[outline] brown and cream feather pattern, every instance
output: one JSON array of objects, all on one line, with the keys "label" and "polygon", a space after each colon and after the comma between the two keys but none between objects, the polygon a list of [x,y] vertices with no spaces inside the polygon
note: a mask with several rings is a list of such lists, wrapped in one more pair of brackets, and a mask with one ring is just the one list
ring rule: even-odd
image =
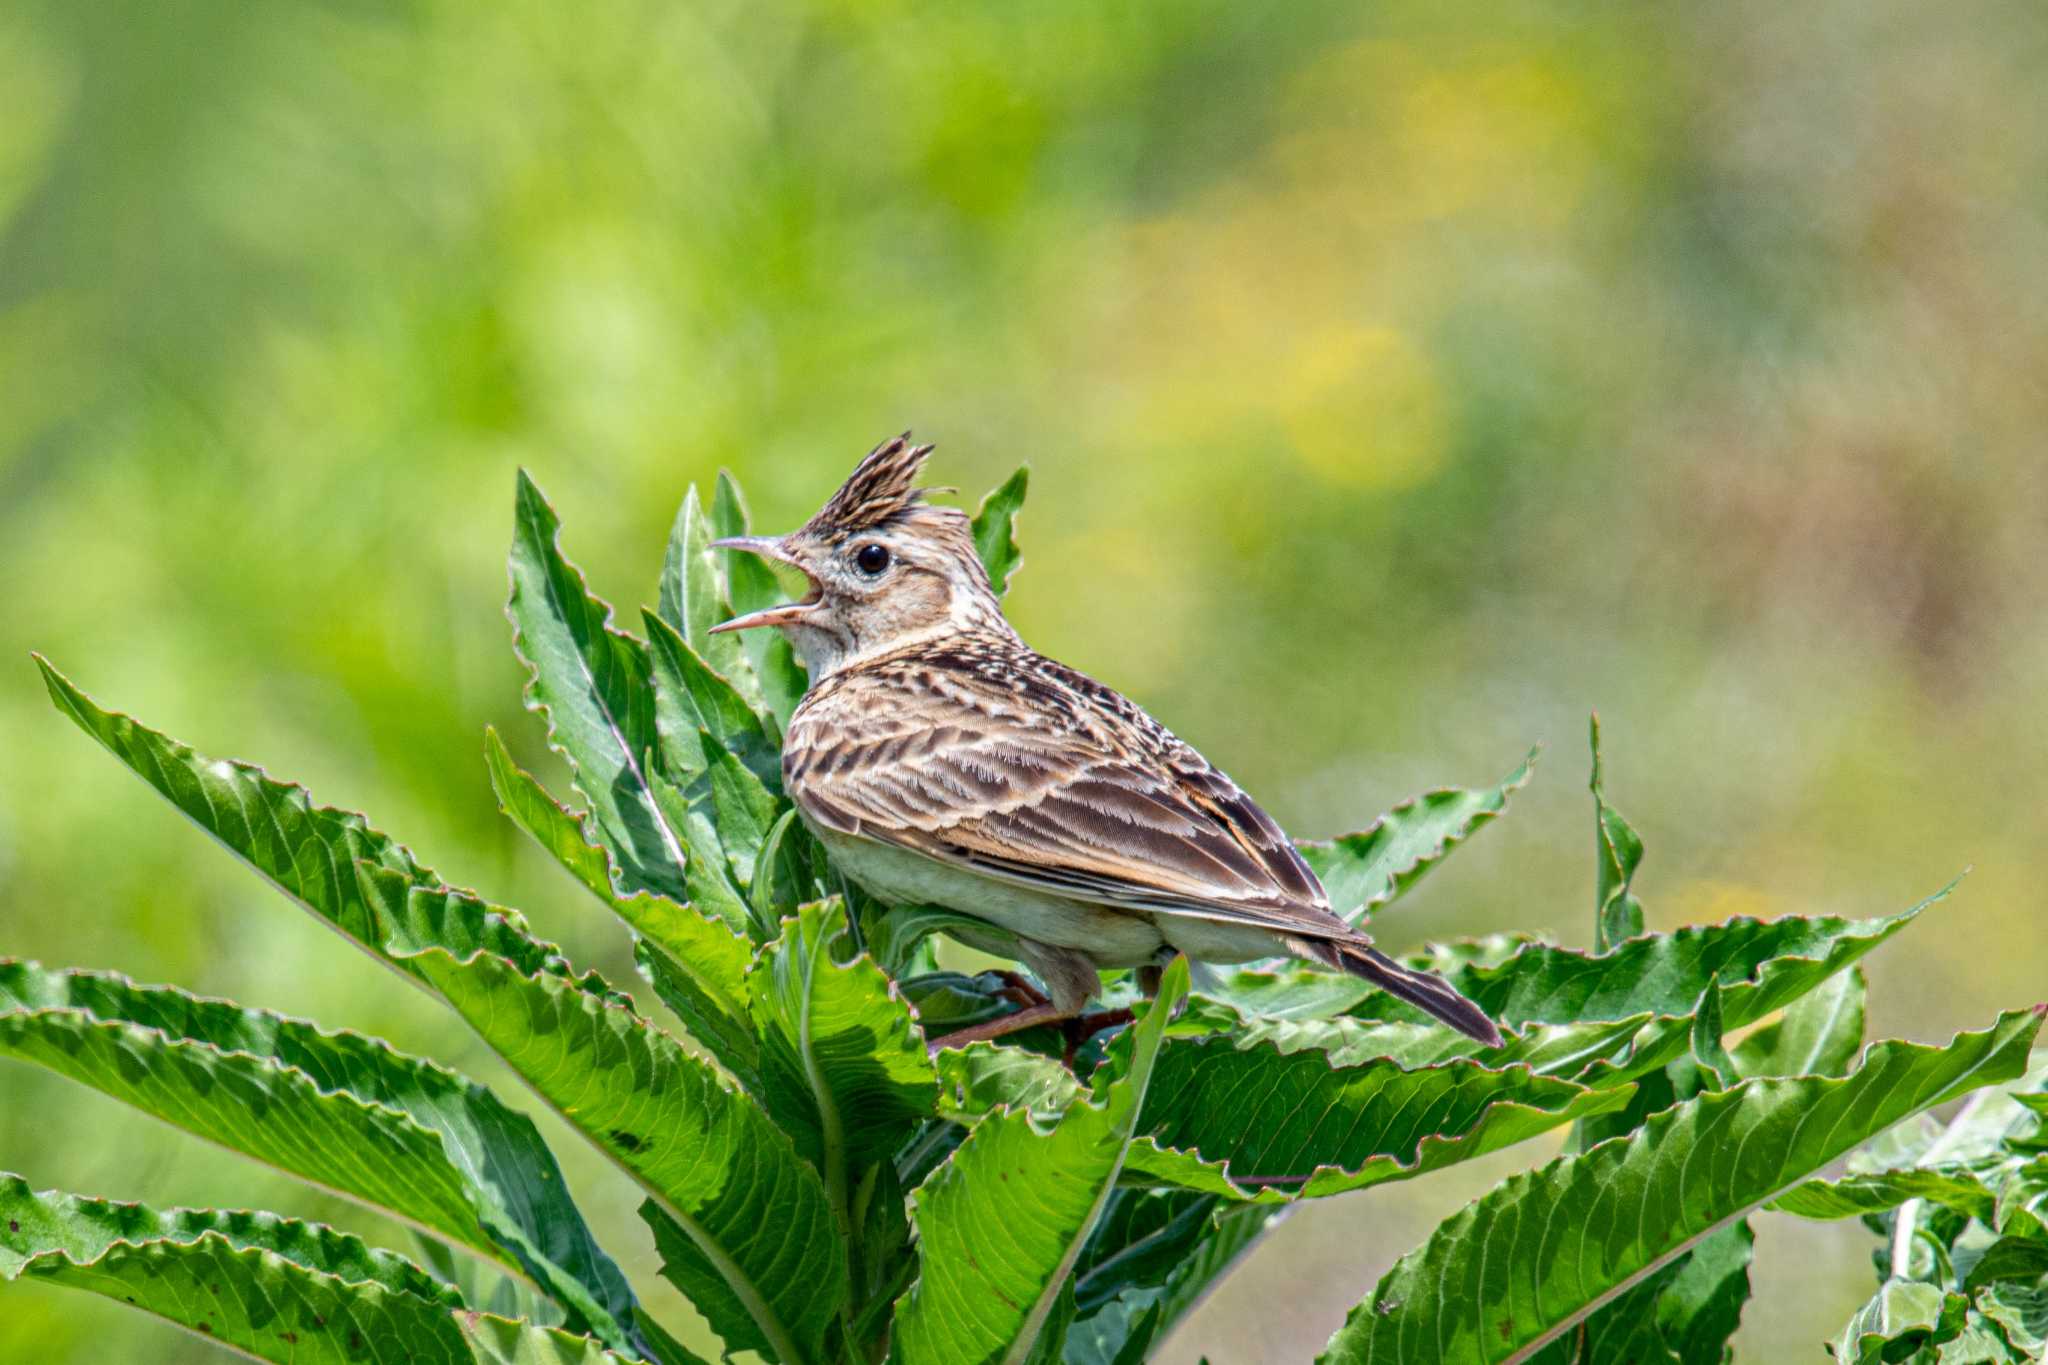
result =
[{"label": "brown and cream feather pattern", "polygon": [[835,832],[875,839],[1077,899],[1156,912],[1196,915],[1316,938],[1361,938],[1329,910],[1323,890],[1276,824],[1225,775],[1128,699],[1082,674],[1032,651],[1014,636],[974,635],[914,646],[833,675],[805,698],[785,736],[785,785],[811,820]]}]

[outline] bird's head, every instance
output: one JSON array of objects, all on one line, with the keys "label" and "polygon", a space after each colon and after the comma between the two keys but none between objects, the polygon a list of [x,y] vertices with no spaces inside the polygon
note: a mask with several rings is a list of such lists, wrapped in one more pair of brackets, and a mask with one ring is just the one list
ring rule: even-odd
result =
[{"label": "bird's head", "polygon": [[933,446],[912,446],[907,433],[873,449],[818,512],[799,529],[778,537],[737,537],[714,542],[714,547],[745,551],[794,567],[806,577],[810,590],[799,600],[744,615],[713,628],[722,632],[773,626],[783,629],[815,681],[842,667],[914,642],[957,632],[1009,630],[973,542],[970,521],[959,509],[927,504],[925,493],[945,490],[917,488],[914,483]]}]

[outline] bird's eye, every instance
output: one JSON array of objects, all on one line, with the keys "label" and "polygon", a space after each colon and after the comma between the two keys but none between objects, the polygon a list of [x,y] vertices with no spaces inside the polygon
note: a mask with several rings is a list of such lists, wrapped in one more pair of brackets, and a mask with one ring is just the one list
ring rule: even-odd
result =
[{"label": "bird's eye", "polygon": [[880,574],[890,563],[890,553],[886,546],[876,543],[870,543],[863,546],[856,552],[855,561],[859,569],[864,573],[871,576]]}]

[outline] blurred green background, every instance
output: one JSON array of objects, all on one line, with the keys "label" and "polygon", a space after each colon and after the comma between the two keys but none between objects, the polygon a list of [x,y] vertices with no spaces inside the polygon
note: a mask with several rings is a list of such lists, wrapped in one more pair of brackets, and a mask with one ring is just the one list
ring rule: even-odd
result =
[{"label": "blurred green background", "polygon": [[[529,466],[565,516],[567,549],[622,608],[651,600],[665,530],[685,485],[731,466],[771,530],[802,519],[874,440],[909,426],[941,444],[933,472],[975,496],[1024,459],[1035,473],[1012,612],[1031,641],[1127,690],[1226,767],[1301,836],[1355,828],[1422,786],[1492,780],[1543,739],[1544,768],[1512,812],[1380,924],[1389,940],[1521,928],[1586,941],[1593,884],[1584,716],[1602,710],[1612,795],[1650,844],[1640,888],[1657,928],[1737,914],[1893,912],[1975,864],[1962,893],[1872,963],[1874,1029],[1932,1039],[2048,993],[2044,530],[2048,525],[2048,14],[2034,0],[1931,6],[1861,0],[1699,6],[887,3],[15,0],[0,11],[0,737],[0,952],[114,969],[385,1035],[517,1090],[453,1022],[239,870],[49,709],[25,651],[41,648],[94,694],[214,753],[252,757],[375,819],[451,878],[523,907],[579,960],[632,980],[622,934],[495,815],[479,735],[494,722],[548,775],[500,614],[514,467]],[[1302,1212],[1181,1331],[1170,1360],[1305,1360],[1390,1260],[1530,1146],[1444,1183],[1388,1187]],[[400,1247],[397,1230],[21,1066],[0,1067],[0,1161],[42,1187],[323,1216]],[[1871,1285],[1864,1233],[1765,1220],[1744,1358],[1812,1358]],[[212,1361],[208,1349],[96,1299],[19,1285],[0,1294],[0,1360]],[[565,1140],[571,1180],[611,1245],[673,1324],[691,1317],[652,1271],[631,1188]]]}]

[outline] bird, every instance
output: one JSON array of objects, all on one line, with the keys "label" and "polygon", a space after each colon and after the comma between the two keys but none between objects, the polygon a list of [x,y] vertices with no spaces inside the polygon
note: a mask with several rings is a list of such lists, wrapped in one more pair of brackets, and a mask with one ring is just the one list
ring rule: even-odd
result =
[{"label": "bird", "polygon": [[1150,981],[1176,953],[1206,964],[1294,957],[1364,979],[1491,1048],[1503,1042],[1494,1021],[1441,977],[1397,962],[1331,909],[1326,891],[1279,826],[1222,771],[1121,693],[1030,648],[1006,619],[961,509],[932,503],[917,482],[933,448],[904,435],[875,446],[812,518],[787,535],[721,538],[712,545],[791,566],[808,584],[803,597],[720,622],[718,632],[779,628],[807,670],[809,683],[785,730],[781,763],[786,794],[838,869],[884,904],[936,904],[983,926],[948,929],[953,938],[1027,965],[1043,984],[1018,1011],[949,1034],[929,1044],[935,1052],[1042,1024],[1070,1025],[1101,992],[1101,971],[1134,967]]}]

